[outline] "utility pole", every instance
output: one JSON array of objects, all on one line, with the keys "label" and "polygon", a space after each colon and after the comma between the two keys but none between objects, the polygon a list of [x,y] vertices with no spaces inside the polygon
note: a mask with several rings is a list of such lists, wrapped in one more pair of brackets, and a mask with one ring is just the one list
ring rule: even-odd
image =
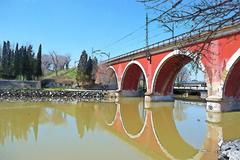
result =
[{"label": "utility pole", "polygon": [[148,13],[146,13],[146,46],[147,48],[149,44],[148,37]]},{"label": "utility pole", "polygon": [[148,13],[146,13],[146,39],[145,37],[146,43],[146,55],[147,59],[150,63],[151,65],[151,55],[149,49],[149,41],[148,32],[149,34],[148,28],[149,22],[148,17]]}]

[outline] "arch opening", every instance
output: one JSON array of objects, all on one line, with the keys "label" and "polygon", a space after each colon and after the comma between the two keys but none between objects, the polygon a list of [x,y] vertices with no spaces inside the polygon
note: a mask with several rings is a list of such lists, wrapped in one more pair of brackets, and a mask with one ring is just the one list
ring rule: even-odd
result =
[{"label": "arch opening", "polygon": [[231,67],[225,81],[223,96],[226,99],[233,99],[239,101],[240,101],[240,86],[239,82],[240,78],[240,57],[238,57],[238,59],[236,61]]},{"label": "arch opening", "polygon": [[113,68],[109,67],[107,70],[106,76],[107,74],[106,78],[107,76],[106,84],[105,84],[107,88],[107,89],[112,90],[117,90],[118,88],[117,77],[115,72]]},{"label": "arch opening", "polygon": [[[192,68],[193,59],[189,56],[184,54],[175,54],[164,61],[160,66],[157,72],[156,79],[155,77],[153,87],[153,91],[154,95],[167,96],[175,94],[184,95],[188,96],[188,94],[197,95],[197,96],[201,96],[201,98],[206,98],[207,94],[206,85],[206,83],[203,77],[204,73],[196,67],[197,71],[197,73],[196,70]],[[197,74],[195,74],[196,71]]]},{"label": "arch opening", "polygon": [[141,67],[137,64],[133,63],[128,66],[125,71],[122,80],[122,86],[121,84],[122,95],[127,96],[144,96],[144,94],[146,90],[147,86],[146,85],[146,79],[143,71]]},{"label": "arch opening", "polygon": [[156,76],[154,87],[154,93],[156,93],[162,96],[164,96],[172,94],[173,88],[174,83],[177,75],[184,66],[188,63],[192,61],[192,60],[189,56],[183,55],[175,55],[173,56],[167,60],[166,60],[162,66],[158,71],[157,78]]}]

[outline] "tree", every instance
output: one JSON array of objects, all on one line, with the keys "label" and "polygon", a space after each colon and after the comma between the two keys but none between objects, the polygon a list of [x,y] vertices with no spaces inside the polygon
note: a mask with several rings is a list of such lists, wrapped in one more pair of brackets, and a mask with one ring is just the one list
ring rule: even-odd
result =
[{"label": "tree", "polygon": [[21,55],[18,45],[18,44],[17,42],[14,54],[14,74],[15,78],[21,75],[21,67],[22,69],[21,64],[22,66],[21,59]]},{"label": "tree", "polygon": [[3,73],[2,64],[2,46],[0,44],[0,76],[1,78]]},{"label": "tree", "polygon": [[93,62],[90,56],[87,62],[86,69],[86,74],[85,72],[86,76],[86,80],[89,82],[93,81],[92,80],[92,74],[93,66]]},{"label": "tree", "polygon": [[240,11],[239,0],[199,0],[195,1],[183,0],[136,0],[139,2],[143,3],[148,10],[154,10],[158,16],[154,19],[152,21],[156,20],[165,25],[168,24],[175,23],[176,25],[183,24],[193,29],[215,23],[216,29],[230,22],[235,21],[240,19]]},{"label": "tree", "polygon": [[65,67],[68,71],[69,67],[69,63],[71,62],[71,57],[68,53],[65,57],[66,57],[66,62]]},{"label": "tree", "polygon": [[178,83],[180,83],[185,82],[190,80],[191,73],[191,69],[189,69],[187,65],[186,66],[185,65],[177,75],[175,82]]},{"label": "tree", "polygon": [[34,71],[33,72],[34,66],[33,68],[34,64],[33,66],[34,62],[33,59],[34,55],[32,51],[32,47],[30,44],[27,49],[26,47],[25,47],[23,55],[23,73],[25,74],[23,74],[27,80],[31,80],[33,79],[33,75]]},{"label": "tree", "polygon": [[15,54],[14,49],[10,49],[10,51],[8,57],[9,69],[8,73],[9,72],[8,78],[11,79],[15,79],[16,78],[14,68],[14,56]]},{"label": "tree", "polygon": [[[174,33],[174,28],[178,28],[180,27],[185,29],[191,35],[198,28],[204,27],[208,26],[207,30],[207,34],[201,37],[203,44],[199,45],[195,50],[195,56],[194,60],[197,62],[200,58],[200,57],[204,56],[201,51],[210,52],[211,39],[217,31],[227,25],[239,22],[240,18],[240,9],[239,0],[199,0],[195,1],[183,0],[136,0],[139,2],[143,3],[148,11],[152,11],[158,16],[149,21],[149,23],[156,21],[163,27],[170,31]],[[181,49],[182,52],[184,52],[183,47],[190,42],[188,41],[183,41],[175,44],[177,48]],[[191,38],[193,41],[198,39]]]},{"label": "tree", "polygon": [[25,54],[26,50],[26,47],[22,46],[21,47],[19,50],[19,59],[20,67],[19,65],[20,69],[19,67],[20,74],[19,72],[20,77],[24,80],[25,77],[24,76],[25,72],[24,74],[24,67],[25,63],[24,65],[25,61],[24,57],[26,53]]},{"label": "tree", "polygon": [[50,55],[52,59],[53,65],[54,65],[53,68],[56,74],[57,77],[58,75],[58,69],[59,59],[56,52],[54,51],[53,50],[50,54]]},{"label": "tree", "polygon": [[2,71],[3,69],[1,77],[2,76],[4,79],[6,77],[6,73],[7,63],[7,46],[5,41],[3,42],[2,57]]},{"label": "tree", "polygon": [[4,40],[2,55],[2,59],[3,75],[2,74],[3,78],[11,78],[11,73],[12,67],[11,65],[12,61],[11,63],[12,57],[12,51],[10,47],[10,43],[9,41],[5,42]]},{"label": "tree", "polygon": [[0,64],[2,64],[2,46],[0,44]]},{"label": "tree", "polygon": [[53,53],[48,54],[50,55],[42,55],[42,67],[43,73],[47,73],[52,71],[53,69],[55,72],[55,68],[57,68],[57,70],[66,69],[70,68],[69,67],[69,64],[71,60],[71,59],[70,55],[65,55],[65,56],[57,54],[58,53],[53,54]]},{"label": "tree", "polygon": [[85,50],[84,50],[81,55],[79,61],[77,69],[77,73],[76,80],[78,84],[80,83],[85,84],[86,80],[86,70],[87,66],[88,56]]},{"label": "tree", "polygon": [[98,61],[96,57],[94,57],[92,63],[92,80],[94,83],[96,79],[96,75],[98,67]]},{"label": "tree", "polygon": [[37,55],[36,67],[35,72],[36,70],[36,77],[38,78],[43,75],[41,64],[42,65],[41,57],[42,59],[42,45],[40,44]]},{"label": "tree", "polygon": [[[1,62],[0,67],[0,75],[2,78],[9,79],[18,79],[22,78],[24,81],[24,79],[31,80],[35,78],[36,70],[37,60],[33,51],[32,46],[33,45],[25,46],[21,46],[21,48],[20,49],[18,43],[16,44],[15,51],[13,47],[11,48],[10,42],[9,41],[5,42],[4,40],[3,44],[3,48],[0,52],[0,58]],[[41,64],[41,60],[40,63],[38,64]]]}]

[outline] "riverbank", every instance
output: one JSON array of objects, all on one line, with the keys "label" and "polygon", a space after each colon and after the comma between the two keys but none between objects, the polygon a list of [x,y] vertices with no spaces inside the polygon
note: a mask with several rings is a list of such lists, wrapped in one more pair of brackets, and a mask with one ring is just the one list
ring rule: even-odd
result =
[{"label": "riverbank", "polygon": [[19,89],[17,90],[0,90],[0,101],[29,101],[33,102],[46,101],[63,102],[82,101],[102,101],[112,99],[116,98],[114,93],[110,91],[94,90],[44,90],[40,89],[32,90],[25,90]]},{"label": "riverbank", "polygon": [[240,158],[240,139],[238,140],[231,141],[225,142],[223,142],[219,148],[219,155],[218,159],[221,160],[239,160]]}]

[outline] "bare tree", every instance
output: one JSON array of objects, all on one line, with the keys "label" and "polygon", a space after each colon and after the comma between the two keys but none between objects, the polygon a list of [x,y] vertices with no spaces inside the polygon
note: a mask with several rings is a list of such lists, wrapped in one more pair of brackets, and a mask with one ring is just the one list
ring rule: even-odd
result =
[{"label": "bare tree", "polygon": [[50,52],[50,56],[51,56],[54,67],[54,70],[56,74],[57,77],[58,75],[58,71],[59,59],[57,53],[55,51],[51,51],[53,52]]},{"label": "bare tree", "polygon": [[[163,27],[168,31],[174,32],[174,28],[183,27],[190,35],[199,31],[202,36],[188,38],[188,39],[178,41],[174,44],[183,52],[187,52],[183,49],[186,44],[192,43],[200,39],[203,43],[195,48],[194,54],[195,58],[194,59],[196,62],[205,55],[202,55],[204,49],[205,53],[210,52],[209,48],[211,44],[211,38],[216,34],[218,30],[224,27],[235,23],[239,23],[240,19],[240,0],[136,0],[139,2],[143,3],[148,11],[152,13],[155,17],[148,22],[150,23],[156,21]],[[205,26],[209,26],[207,30],[198,30],[196,29],[207,27]],[[174,33],[173,36],[174,39]]]},{"label": "bare tree", "polygon": [[69,63],[71,62],[71,58],[70,54],[67,54],[65,55],[66,59],[65,67],[68,71],[69,67]]},{"label": "bare tree", "polygon": [[43,56],[42,54],[42,67],[44,74],[47,74],[50,70],[51,65],[52,63],[52,59],[50,55],[48,55],[44,54]]},{"label": "bare tree", "polygon": [[[65,56],[54,53],[56,54],[55,56],[52,52],[48,55],[46,55],[46,54],[42,56],[42,67],[45,74],[52,71],[53,69],[55,72],[55,68],[57,67],[58,70],[64,69],[68,69],[69,68],[69,64],[71,60],[71,59],[70,55],[65,55]],[[55,66],[56,58],[58,62],[57,65],[57,66]]]},{"label": "bare tree", "polygon": [[176,78],[176,81],[174,82],[179,83],[186,81],[189,81],[190,79],[191,73],[191,69],[190,69],[186,66],[184,66],[178,74]]},{"label": "bare tree", "polygon": [[239,0],[183,0],[137,0],[143,3],[148,10],[153,10],[158,16],[151,21],[157,20],[164,25],[168,25],[174,23],[177,25],[182,24],[189,27],[189,29],[194,29],[211,24],[215,23],[217,29],[218,28],[229,22],[236,21],[240,19],[240,9]]},{"label": "bare tree", "polygon": [[96,76],[96,80],[95,83],[97,84],[101,84],[105,85],[109,82],[109,78],[110,78],[109,72],[106,73],[107,69],[107,65],[103,63],[101,64],[99,64],[97,68]]}]

